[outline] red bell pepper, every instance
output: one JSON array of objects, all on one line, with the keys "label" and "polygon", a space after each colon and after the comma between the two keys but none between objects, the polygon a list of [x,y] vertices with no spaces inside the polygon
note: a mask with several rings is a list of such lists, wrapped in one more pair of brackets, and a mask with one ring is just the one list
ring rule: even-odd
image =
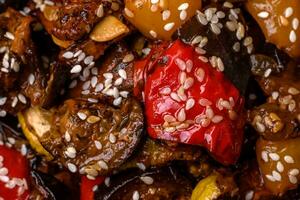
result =
[{"label": "red bell pepper", "polygon": [[29,175],[29,169],[27,159],[19,152],[11,148],[1,145],[0,148],[0,199],[9,200],[27,200],[29,197],[28,179]]},{"label": "red bell pepper", "polygon": [[94,187],[100,184],[104,181],[105,178],[103,177],[98,177],[94,180],[91,180],[86,177],[87,176],[83,176],[81,177],[80,194],[80,200],[93,200],[94,198],[94,190],[93,192]]},{"label": "red bell pepper", "polygon": [[209,62],[203,62],[193,47],[185,44],[178,40],[163,53],[153,64],[154,71],[148,77],[145,87],[145,103],[146,115],[148,126],[148,132],[151,137],[166,140],[174,141],[188,144],[204,146],[216,160],[226,165],[235,163],[239,156],[243,138],[243,127],[246,120],[242,116],[244,100],[235,86],[220,72],[213,68]]}]

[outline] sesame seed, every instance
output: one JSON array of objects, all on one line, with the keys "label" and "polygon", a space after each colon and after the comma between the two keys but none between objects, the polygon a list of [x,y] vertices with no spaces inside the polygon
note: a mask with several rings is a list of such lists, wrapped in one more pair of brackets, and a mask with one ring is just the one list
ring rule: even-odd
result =
[{"label": "sesame seed", "polygon": [[0,181],[5,182],[3,183],[7,183],[9,181],[9,177],[7,176],[0,176]]},{"label": "sesame seed", "polygon": [[212,119],[211,121],[214,123],[218,123],[222,121],[223,119],[223,117],[218,115],[215,115]]},{"label": "sesame seed", "polygon": [[74,57],[74,53],[69,51],[65,52],[62,56],[67,59],[73,58]]},{"label": "sesame seed", "polygon": [[183,22],[187,17],[187,12],[184,10],[183,9],[180,13],[180,18]]},{"label": "sesame seed", "polygon": [[264,72],[264,76],[265,78],[269,77],[272,71],[272,70],[273,69],[269,68]]},{"label": "sesame seed", "polygon": [[223,62],[221,58],[217,58],[217,67],[219,71],[224,71],[224,66]]},{"label": "sesame seed", "polygon": [[291,87],[288,89],[288,93],[293,95],[297,95],[300,94],[300,91],[297,89],[293,87]]},{"label": "sesame seed", "polygon": [[185,108],[186,110],[190,110],[195,104],[195,100],[192,98],[187,100]]},{"label": "sesame seed", "polygon": [[103,4],[100,4],[97,10],[96,11],[96,15],[101,18],[102,17],[104,16],[104,11]]},{"label": "sesame seed", "polygon": [[71,158],[75,158],[76,156],[76,149],[73,147],[67,147],[66,152],[65,150],[65,155],[66,153],[67,157]]},{"label": "sesame seed", "polygon": [[168,24],[164,25],[164,30],[166,31],[170,31],[175,25],[175,23],[173,22],[169,22],[171,23],[166,23]]},{"label": "sesame seed", "polygon": [[292,21],[292,26],[294,30],[297,30],[299,26],[299,19],[298,18],[294,18]]},{"label": "sesame seed", "polygon": [[171,93],[171,89],[168,87],[166,87],[160,90],[160,94],[165,95],[169,95]]},{"label": "sesame seed", "polygon": [[76,65],[71,69],[70,73],[79,73],[82,69],[81,65]]},{"label": "sesame seed", "polygon": [[90,83],[91,81],[91,85],[94,89],[96,87],[98,79],[97,76],[94,76],[92,77]]},{"label": "sesame seed", "polygon": [[274,91],[274,93],[273,91],[271,95],[274,100],[275,100],[279,97],[279,93],[276,91]]},{"label": "sesame seed", "polygon": [[76,61],[80,62],[85,59],[86,56],[84,52],[81,52],[79,56],[78,55],[78,60]]},{"label": "sesame seed", "polygon": [[82,84],[82,89],[85,90],[89,89],[91,81],[87,81],[85,82],[84,82],[83,86]]},{"label": "sesame seed", "polygon": [[128,63],[134,60],[134,55],[130,53],[130,54],[125,55],[122,61],[122,62],[127,63]]},{"label": "sesame seed", "polygon": [[297,169],[291,169],[289,172],[290,175],[297,176],[299,174],[299,170]]},{"label": "sesame seed", "polygon": [[268,160],[268,153],[266,151],[262,151],[261,154],[262,159],[266,162],[268,162],[269,158]]},{"label": "sesame seed", "polygon": [[205,106],[210,106],[212,104],[208,99],[202,98],[199,100],[199,104],[202,106],[207,107]]},{"label": "sesame seed", "polygon": [[6,176],[8,173],[8,169],[4,167],[3,167],[1,168],[0,169],[0,176]]},{"label": "sesame seed", "polygon": [[202,13],[200,13],[197,15],[197,19],[203,26],[204,24],[204,26],[208,24],[208,22],[205,16],[204,17]]},{"label": "sesame seed", "polygon": [[254,196],[254,191],[252,190],[250,191],[248,191],[245,196],[245,200],[252,200]]},{"label": "sesame seed", "polygon": [[7,99],[7,97],[0,97],[0,106],[4,105],[6,103]]},{"label": "sesame seed", "polygon": [[279,161],[278,160],[276,167],[278,171],[279,172],[283,172],[284,171],[284,167],[282,163]]},{"label": "sesame seed", "polygon": [[223,7],[229,8],[233,8],[233,4],[227,1],[225,3],[224,1]]},{"label": "sesame seed", "polygon": [[78,50],[74,55],[74,57],[78,57],[82,52],[82,50]]},{"label": "sesame seed", "polygon": [[274,182],[276,181],[274,177],[271,175],[266,175],[266,177],[269,181]]},{"label": "sesame seed", "polygon": [[160,1],[158,0],[151,0],[152,5],[153,4],[156,4]]},{"label": "sesame seed", "polygon": [[152,177],[148,176],[144,176],[140,177],[140,181],[141,179],[145,184],[149,185],[153,184],[154,181]]},{"label": "sesame seed", "polygon": [[4,35],[4,37],[8,38],[6,39],[14,40],[15,38],[15,37],[11,32],[6,32]]},{"label": "sesame seed", "polygon": [[239,23],[238,22],[238,26],[236,34],[237,39],[240,40],[243,38],[244,38],[245,34],[245,28],[243,24]]},{"label": "sesame seed", "polygon": [[18,98],[16,97],[14,97],[12,103],[11,102],[11,107],[13,107],[13,108],[17,105],[18,101]]},{"label": "sesame seed", "polygon": [[200,48],[203,48],[208,42],[208,38],[207,37],[203,37],[199,45]]},{"label": "sesame seed", "polygon": [[31,73],[30,75],[29,73],[28,80],[29,84],[32,85],[33,85],[33,84],[35,81],[35,76]]},{"label": "sesame seed", "polygon": [[96,140],[95,142],[94,140],[95,146],[98,150],[101,150],[102,149],[102,145],[100,141]]},{"label": "sesame seed", "polygon": [[190,89],[188,88],[192,87],[193,83],[194,83],[194,79],[190,77],[186,79],[183,85],[184,90],[185,89]]},{"label": "sesame seed", "polygon": [[183,4],[179,5],[178,10],[181,10],[179,11],[184,10],[188,9],[189,5],[188,3],[181,3]]},{"label": "sesame seed", "polygon": [[78,112],[77,115],[81,120],[86,120],[87,116],[86,114],[82,112]]},{"label": "sesame seed", "polygon": [[175,59],[175,63],[179,68],[180,70],[184,71],[186,68],[186,64],[182,59],[178,58]]},{"label": "sesame seed", "polygon": [[93,98],[88,98],[88,101],[92,103],[98,103],[98,100]]},{"label": "sesame seed", "polygon": [[201,55],[206,54],[206,51],[203,49],[199,47],[196,47],[195,49],[196,53],[201,54]]},{"label": "sesame seed", "polygon": [[77,167],[72,163],[68,163],[67,166],[70,172],[75,173],[77,171]]},{"label": "sesame seed", "polygon": [[67,142],[70,142],[71,141],[71,137],[69,133],[67,132],[69,131],[66,131],[64,137]]},{"label": "sesame seed", "polygon": [[276,153],[269,153],[269,157],[274,161],[278,161],[280,158],[280,156]]},{"label": "sesame seed", "polygon": [[210,24],[211,29],[214,34],[219,35],[221,32],[220,28],[215,24]]},{"label": "sesame seed", "polygon": [[269,17],[269,13],[265,11],[261,11],[263,12],[260,12],[256,15],[259,17],[263,19],[265,19]]},{"label": "sesame seed", "polygon": [[18,96],[18,98],[20,101],[21,102],[24,104],[28,103],[27,102],[26,98],[23,94],[19,93]]},{"label": "sesame seed", "polygon": [[164,10],[162,13],[162,20],[165,21],[170,17],[171,13],[169,10]]},{"label": "sesame seed", "polygon": [[177,117],[178,121],[182,122],[186,120],[186,114],[184,109],[182,109],[184,108],[180,109],[177,115]]},{"label": "sesame seed", "polygon": [[272,175],[275,180],[277,181],[281,181],[281,175],[276,171],[272,171]]},{"label": "sesame seed", "polygon": [[173,91],[170,95],[170,97],[174,100],[178,102],[181,102],[181,100],[178,95],[174,92]]},{"label": "sesame seed", "polygon": [[293,157],[292,157],[288,155],[284,156],[284,158],[285,162],[290,164],[294,163],[294,161]]},{"label": "sesame seed", "polygon": [[291,175],[287,176],[289,177],[289,181],[293,184],[297,184],[298,180],[297,181],[297,177]]},{"label": "sesame seed", "polygon": [[223,19],[221,18],[225,18],[226,15],[225,14],[223,11],[218,11],[216,15],[218,16],[216,17]]},{"label": "sesame seed", "polygon": [[126,80],[127,78],[127,74],[125,70],[124,69],[120,69],[118,72],[119,76]]},{"label": "sesame seed", "polygon": [[99,161],[98,162],[99,167],[105,170],[108,170],[108,166],[105,161],[101,160]]},{"label": "sesame seed", "polygon": [[99,92],[103,90],[104,87],[102,83],[98,83],[95,88],[95,92]]},{"label": "sesame seed", "polygon": [[202,68],[198,68],[195,73],[195,75],[198,81],[201,82],[204,80],[205,72]]},{"label": "sesame seed", "polygon": [[167,122],[175,122],[176,121],[175,117],[171,116],[173,115],[168,115],[168,114],[164,116],[164,121]]},{"label": "sesame seed", "polygon": [[108,188],[110,185],[110,177],[106,177],[104,181],[105,184]]},{"label": "sesame seed", "polygon": [[88,65],[93,62],[94,58],[94,56],[87,56],[84,60],[84,64]]},{"label": "sesame seed", "polygon": [[109,141],[112,143],[115,143],[116,141],[116,136],[114,134],[110,133],[109,137]]},{"label": "sesame seed", "polygon": [[131,18],[135,17],[134,16],[134,13],[132,11],[125,7],[124,11],[127,16]]},{"label": "sesame seed", "polygon": [[117,97],[119,98],[114,99],[113,104],[115,106],[119,106],[120,105],[122,101],[122,97]]},{"label": "sesame seed", "polygon": [[296,34],[294,30],[293,29],[290,33],[289,38],[290,42],[295,43],[297,39],[297,38]]},{"label": "sesame seed", "polygon": [[196,36],[196,38],[195,36],[191,42],[192,46],[193,45],[200,43],[202,39],[202,36]]},{"label": "sesame seed", "polygon": [[136,163],[137,167],[142,170],[145,171],[146,170],[146,166],[142,163]]},{"label": "sesame seed", "polygon": [[284,14],[285,17],[288,18],[293,14],[293,8],[291,7],[289,7],[285,9]]},{"label": "sesame seed", "polygon": [[154,30],[150,30],[149,33],[153,38],[157,38],[157,34]]},{"label": "sesame seed", "polygon": [[127,98],[129,93],[128,91],[121,91],[120,94],[122,97]]},{"label": "sesame seed", "polygon": [[233,32],[234,31],[237,29],[237,25],[236,22],[231,21],[227,21],[226,23],[226,27],[231,31]]},{"label": "sesame seed", "polygon": [[103,76],[107,79],[112,79],[113,78],[113,74],[111,73],[104,73]]}]

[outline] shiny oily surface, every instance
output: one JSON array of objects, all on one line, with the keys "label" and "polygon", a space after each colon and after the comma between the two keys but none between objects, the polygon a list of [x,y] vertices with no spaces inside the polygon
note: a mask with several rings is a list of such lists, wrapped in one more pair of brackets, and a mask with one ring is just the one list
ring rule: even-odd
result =
[{"label": "shiny oily surface", "polygon": [[297,0],[250,0],[246,5],[247,9],[257,22],[262,30],[267,40],[268,41],[276,45],[277,47],[282,49],[292,57],[300,57],[300,38],[296,38],[300,33],[299,29],[300,9],[300,2]]},{"label": "shiny oily surface", "polygon": [[299,148],[300,142],[300,138],[296,138],[283,141],[278,141],[274,142],[261,139],[259,139],[256,146],[256,150],[257,158],[260,170],[264,180],[264,184],[266,188],[275,194],[282,194],[288,190],[296,188],[299,180],[299,176],[300,162],[299,164],[300,156]]},{"label": "shiny oily surface", "polygon": [[125,6],[124,13],[126,18],[140,31],[146,36],[153,39],[158,39],[169,40],[174,31],[195,14],[197,9],[201,7],[201,0],[164,0],[160,1],[150,0],[125,0]]}]

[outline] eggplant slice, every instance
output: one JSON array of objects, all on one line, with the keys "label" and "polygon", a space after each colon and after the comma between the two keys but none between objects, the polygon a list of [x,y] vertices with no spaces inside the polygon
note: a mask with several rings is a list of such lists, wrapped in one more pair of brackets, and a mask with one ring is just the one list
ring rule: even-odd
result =
[{"label": "eggplant slice", "polygon": [[116,108],[100,103],[92,103],[87,101],[77,100],[68,100],[59,108],[48,111],[37,108],[29,108],[23,115],[25,118],[27,128],[36,136],[43,147],[55,158],[57,162],[62,164],[72,172],[77,172],[78,169],[81,174],[86,174],[89,176],[94,177],[107,174],[118,168],[132,153],[138,144],[143,132],[143,122],[144,122],[142,110],[139,104],[136,100],[130,98],[122,102],[120,108]]},{"label": "eggplant slice", "polygon": [[95,193],[95,200],[125,200],[132,199],[155,200],[165,200],[178,199],[185,200],[190,199],[191,193],[193,188],[191,182],[174,168],[172,167],[166,167],[158,169],[153,169],[142,173],[138,173],[134,170],[130,170],[110,177],[109,186],[105,184],[99,185],[97,190]]}]

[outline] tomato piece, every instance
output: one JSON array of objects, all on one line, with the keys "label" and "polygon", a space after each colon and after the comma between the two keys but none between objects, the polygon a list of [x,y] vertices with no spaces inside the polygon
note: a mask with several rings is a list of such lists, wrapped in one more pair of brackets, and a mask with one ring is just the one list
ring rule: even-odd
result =
[{"label": "tomato piece", "polygon": [[296,0],[277,0],[276,2],[273,0],[250,0],[246,2],[246,6],[249,12],[255,19],[259,25],[268,41],[275,44],[279,48],[284,50],[292,57],[300,57],[300,37],[299,39],[300,31],[299,27],[300,13],[300,1]]},{"label": "tomato piece", "polygon": [[224,164],[231,164],[235,163],[239,156],[243,137],[243,127],[246,120],[242,116],[244,100],[235,86],[220,72],[215,69],[208,63],[203,62],[193,47],[184,44],[178,40],[168,49],[164,53],[155,63],[155,70],[148,77],[145,88],[145,92],[146,116],[148,124],[148,131],[151,137],[167,140],[196,145],[201,145],[207,148],[215,159]]},{"label": "tomato piece", "polygon": [[29,169],[27,159],[19,152],[11,148],[1,145],[0,148],[0,199],[11,200],[25,200],[29,198],[29,190],[28,185]]},{"label": "tomato piece", "polygon": [[96,177],[95,180],[91,180],[86,177],[87,176],[82,176],[81,178],[80,195],[80,200],[93,200],[94,198],[94,190],[93,192],[94,187],[100,184],[104,181],[105,177]]},{"label": "tomato piece", "polygon": [[142,33],[146,36],[150,38],[159,39],[170,40],[173,33],[178,28],[185,22],[195,14],[197,9],[200,9],[201,5],[201,0],[162,0],[158,1],[148,0],[125,0],[125,10],[124,8],[125,17]]}]

